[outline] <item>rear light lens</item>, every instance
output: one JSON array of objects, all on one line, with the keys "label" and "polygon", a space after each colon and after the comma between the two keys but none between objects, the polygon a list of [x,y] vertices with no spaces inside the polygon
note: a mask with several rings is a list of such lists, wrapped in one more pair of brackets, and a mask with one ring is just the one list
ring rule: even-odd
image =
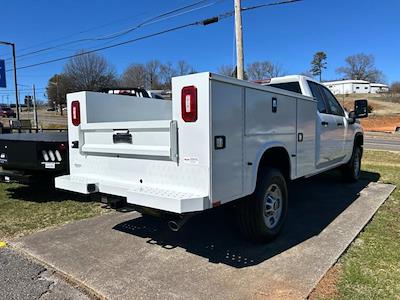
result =
[{"label": "rear light lens", "polygon": [[187,86],[182,89],[181,99],[181,103],[182,119],[186,122],[195,122],[197,119],[197,88],[194,86]]},{"label": "rear light lens", "polygon": [[81,121],[80,116],[80,105],[79,101],[73,101],[71,104],[71,109],[72,123],[75,127],[76,126],[80,125]]},{"label": "rear light lens", "polygon": [[49,157],[46,151],[44,150],[42,150],[43,159],[47,162],[48,160],[49,162]]},{"label": "rear light lens", "polygon": [[57,160],[60,162],[62,161],[62,157],[59,151],[57,150],[55,150],[55,153],[54,153]]},{"label": "rear light lens", "polygon": [[53,151],[51,150],[49,150],[48,153],[50,160],[54,162],[55,160],[55,155]]},{"label": "rear light lens", "polygon": [[60,145],[59,143],[58,149],[61,151],[65,151],[66,149],[66,144],[62,143]]}]

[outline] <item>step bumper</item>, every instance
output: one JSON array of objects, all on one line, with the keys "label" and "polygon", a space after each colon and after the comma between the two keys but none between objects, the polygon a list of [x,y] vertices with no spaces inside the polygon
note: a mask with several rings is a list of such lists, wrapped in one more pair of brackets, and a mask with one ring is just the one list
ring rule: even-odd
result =
[{"label": "step bumper", "polygon": [[89,194],[99,192],[101,193],[125,197],[128,203],[181,214],[185,213],[205,210],[211,207],[209,196],[196,194],[190,192],[175,190],[170,190],[151,186],[139,185],[130,185],[83,176],[78,176],[66,175],[55,178],[55,184],[56,188],[85,194]]}]

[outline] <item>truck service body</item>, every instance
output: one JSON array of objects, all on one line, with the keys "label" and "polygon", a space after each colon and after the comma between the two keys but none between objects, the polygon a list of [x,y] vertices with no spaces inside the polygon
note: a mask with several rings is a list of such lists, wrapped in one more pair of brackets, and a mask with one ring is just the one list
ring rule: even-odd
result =
[{"label": "truck service body", "polygon": [[[181,215],[201,211],[252,195],[261,193],[260,185],[268,185],[262,204],[267,233],[254,238],[266,240],[276,235],[281,226],[280,219],[285,219],[287,194],[285,181],[313,175],[349,163],[352,159],[357,135],[362,135],[362,128],[344,113],[341,117],[318,112],[318,101],[310,89],[305,94],[235,79],[206,72],[172,78],[172,101],[140,98],[89,92],[72,93],[67,96],[68,112],[70,174],[55,178],[55,187],[86,194],[100,193],[125,197],[128,203]],[[310,81],[298,75],[297,80],[306,90]],[[105,113],[111,104],[119,112],[112,115]]]}]

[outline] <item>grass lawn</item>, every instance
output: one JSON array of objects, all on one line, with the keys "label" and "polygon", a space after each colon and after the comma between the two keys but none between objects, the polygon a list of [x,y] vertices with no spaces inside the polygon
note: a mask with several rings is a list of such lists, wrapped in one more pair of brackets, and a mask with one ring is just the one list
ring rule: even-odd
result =
[{"label": "grass lawn", "polygon": [[101,209],[99,203],[91,202],[86,201],[84,197],[79,196],[59,191],[49,188],[34,188],[17,184],[0,183],[0,240],[22,235],[47,227],[62,224],[71,221],[91,217],[102,213],[106,210]]},{"label": "grass lawn", "polygon": [[379,151],[365,151],[365,155],[363,161],[363,169],[367,171],[372,171],[381,174],[380,182],[396,184],[398,187],[378,211],[372,220],[365,229],[353,243],[346,253],[334,268],[334,280],[330,282],[335,286],[328,288],[330,293],[316,298],[327,299],[400,299],[400,153],[394,153]]}]

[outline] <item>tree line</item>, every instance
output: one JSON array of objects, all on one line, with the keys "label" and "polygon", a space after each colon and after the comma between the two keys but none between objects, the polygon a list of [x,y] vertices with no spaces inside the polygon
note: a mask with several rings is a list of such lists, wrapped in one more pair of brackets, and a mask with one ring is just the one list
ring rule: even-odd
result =
[{"label": "tree line", "polygon": [[[197,72],[188,62],[181,60],[174,64],[170,62],[162,63],[158,60],[151,60],[145,63],[134,63],[128,66],[119,77],[113,66],[101,55],[94,53],[86,53],[72,58],[66,63],[61,73],[53,75],[49,80],[46,88],[46,92],[50,106],[55,107],[65,105],[66,101],[66,94],[78,91],[97,91],[106,88],[118,87],[130,88],[139,87],[152,90],[171,89],[171,77],[185,75]],[[285,75],[280,64],[275,64],[268,61],[257,61],[247,65],[245,74],[247,80],[257,80]],[[228,76],[236,77],[236,71],[234,67],[229,65],[223,65],[218,69],[218,73]]]},{"label": "tree line", "polygon": [[179,61],[175,64],[169,62],[163,63],[157,60],[152,60],[145,63],[133,63],[125,69],[121,76],[118,76],[113,66],[101,55],[94,53],[89,53],[73,57],[66,63],[61,73],[53,75],[49,80],[46,88],[46,92],[50,106],[57,107],[66,103],[66,94],[78,91],[97,91],[106,88],[111,88],[122,87],[131,88],[138,87],[155,90],[162,89],[169,89],[171,85],[171,78],[175,76],[187,75],[196,72],[192,66],[183,60]]},{"label": "tree line", "polygon": [[[174,64],[170,62],[162,63],[158,60],[151,60],[145,63],[134,63],[129,65],[119,77],[113,66],[102,56],[96,53],[87,53],[72,57],[65,65],[62,72],[53,76],[49,79],[46,91],[49,103],[52,107],[66,104],[66,94],[77,91],[96,91],[104,88],[119,87],[133,88],[138,87],[155,90],[171,88],[171,77],[190,74],[197,72],[188,62],[181,60]],[[337,68],[336,73],[341,75],[343,79],[351,79],[366,80],[372,82],[384,82],[384,75],[375,65],[374,55],[360,53],[346,57],[344,66]],[[245,79],[253,81],[282,76],[286,74],[281,65],[266,60],[249,63],[245,70]],[[302,74],[317,77],[322,81],[322,75],[327,66],[327,53],[318,50],[313,56],[310,70]],[[231,65],[222,65],[216,71],[223,75],[236,77],[236,68]],[[400,92],[400,82],[394,82],[392,88]]]},{"label": "tree line", "polygon": [[[359,53],[357,54],[351,55],[345,58],[345,65],[340,67],[336,69],[336,73],[342,76],[341,80],[342,79],[363,80],[376,83],[380,83],[385,81],[385,77],[382,71],[378,69],[375,65],[375,57],[371,54]],[[322,81],[322,76],[323,70],[327,69],[327,55],[324,51],[319,51],[315,53],[311,62],[311,68],[308,73],[313,76],[318,76],[320,81]]]}]

